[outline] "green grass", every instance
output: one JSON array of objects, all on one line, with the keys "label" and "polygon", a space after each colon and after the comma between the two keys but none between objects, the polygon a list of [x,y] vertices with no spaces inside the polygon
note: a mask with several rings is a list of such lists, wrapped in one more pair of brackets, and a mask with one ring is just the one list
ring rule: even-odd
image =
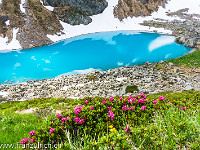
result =
[{"label": "green grass", "polygon": [[[138,104],[135,105],[135,113],[123,113],[122,117],[116,109],[121,109],[121,107],[117,107],[108,100],[107,103],[113,107],[116,119],[112,120],[106,124],[106,122],[101,122],[97,123],[99,118],[100,120],[104,117],[108,117],[106,112],[103,116],[98,116],[97,120],[92,119],[93,130],[97,133],[96,138],[92,137],[90,132],[85,132],[81,139],[83,140],[70,137],[71,143],[65,142],[65,149],[105,149],[126,147],[131,149],[135,147],[139,149],[183,149],[187,147],[196,150],[200,141],[200,91],[186,91],[178,93],[173,93],[174,91],[164,92],[151,95],[147,95],[147,100],[152,101],[159,98],[161,95],[167,98],[165,103],[161,102],[156,108],[152,102],[147,104],[148,109],[147,113],[141,113],[140,105],[138,109]],[[56,125],[60,132],[60,124],[54,114],[46,118],[41,117],[33,114],[18,114],[14,112],[17,110],[21,110],[33,107],[54,107],[52,108],[65,111],[63,115],[71,113],[74,114],[74,107],[78,105],[85,105],[84,101],[88,99],[91,106],[104,108],[99,104],[102,102],[102,98],[96,98],[92,101],[91,98],[87,98],[80,100],[63,99],[57,98],[50,99],[36,99],[23,102],[12,102],[0,104],[0,144],[15,144],[24,138],[29,137],[29,132],[34,130],[38,133],[43,132],[49,136],[48,132],[49,130],[47,125]],[[130,122],[131,125],[130,129],[135,132],[133,134],[129,134],[124,131],[125,126]],[[103,125],[108,127],[100,135],[95,127],[103,127]],[[92,115],[93,112],[95,117],[96,110],[91,111],[85,109],[83,114]],[[187,111],[182,110],[178,111],[177,106],[187,106]],[[108,126],[112,124],[115,129],[116,127],[116,132],[111,132]],[[103,110],[97,109],[98,114],[102,111],[108,112],[107,107]],[[172,106],[169,106],[168,102],[172,103]],[[121,119],[125,122],[121,124]],[[149,114],[152,118],[148,118]],[[87,123],[89,123],[89,119],[87,119]],[[43,129],[40,132],[39,128]],[[89,129],[83,128],[86,131]],[[56,118],[57,121],[53,123]],[[81,125],[79,129],[82,130]],[[118,100],[118,97],[114,98]],[[54,137],[57,136],[55,133]]]},{"label": "green grass", "polygon": [[41,125],[43,121],[43,118],[40,117],[33,114],[17,114],[14,113],[10,114],[0,114],[0,144],[7,144],[7,143],[11,144],[15,144],[21,140],[22,138],[27,137],[29,136],[29,132],[37,129],[37,127]]},{"label": "green grass", "polygon": [[195,52],[185,56],[180,57],[173,59],[167,60],[166,63],[172,62],[174,64],[178,66],[183,66],[187,68],[200,68],[200,50],[196,51]]},{"label": "green grass", "polygon": [[49,99],[51,98],[46,98],[44,99],[36,99],[25,101],[26,102],[13,101],[5,103],[1,103],[0,106],[0,114],[3,113],[14,113],[16,111],[20,111],[26,109],[38,107],[44,107],[42,106],[48,107],[52,107],[53,109],[60,110],[66,110],[70,108],[73,101],[73,105],[77,105],[78,103],[78,101],[71,99],[55,98]]}]

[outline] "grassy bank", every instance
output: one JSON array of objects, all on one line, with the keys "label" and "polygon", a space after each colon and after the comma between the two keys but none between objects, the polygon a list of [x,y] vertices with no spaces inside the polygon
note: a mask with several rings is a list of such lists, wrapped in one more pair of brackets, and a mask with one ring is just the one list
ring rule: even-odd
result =
[{"label": "grassy bank", "polygon": [[185,67],[186,68],[200,68],[200,50],[196,51],[195,52],[188,55],[173,59],[167,60],[166,63],[172,62],[174,64],[180,67],[181,66]]},{"label": "grassy bank", "polygon": [[[38,142],[43,143],[47,143],[51,142],[58,143],[62,143],[61,147],[67,149],[136,149],[183,149],[187,148],[194,149],[198,149],[198,144],[200,141],[200,92],[186,91],[185,92],[179,93],[168,92],[145,96],[141,94],[138,98],[133,96],[126,97],[102,98],[98,97],[94,98],[87,98],[78,100],[66,99],[36,99],[23,102],[13,102],[0,104],[0,138],[1,136],[0,144],[10,143],[11,144],[22,141],[28,137],[33,141],[27,140],[30,145]],[[14,112],[17,110],[19,111],[25,109],[33,108],[38,107],[37,113],[25,114],[20,114]],[[64,111],[59,115],[53,113],[53,109]],[[31,130],[35,131],[35,135],[28,135]]]}]

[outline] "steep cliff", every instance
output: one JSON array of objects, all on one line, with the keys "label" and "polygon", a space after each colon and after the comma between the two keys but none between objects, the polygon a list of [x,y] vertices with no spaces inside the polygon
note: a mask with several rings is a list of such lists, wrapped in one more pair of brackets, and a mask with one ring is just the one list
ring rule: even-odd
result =
[{"label": "steep cliff", "polygon": [[147,16],[151,14],[152,12],[157,11],[159,6],[163,6],[164,7],[167,0],[119,0],[118,4],[114,9],[114,14],[119,20],[123,20],[124,18],[136,16],[136,17],[141,16]]}]

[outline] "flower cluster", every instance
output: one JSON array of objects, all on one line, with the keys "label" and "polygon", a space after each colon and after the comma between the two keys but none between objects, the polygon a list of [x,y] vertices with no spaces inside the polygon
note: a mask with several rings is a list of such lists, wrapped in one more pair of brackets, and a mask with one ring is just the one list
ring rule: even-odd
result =
[{"label": "flower cluster", "polygon": [[131,106],[129,109],[127,105],[124,105],[122,108],[122,110],[126,110],[125,111],[129,110],[133,111],[134,110],[134,106]]},{"label": "flower cluster", "polygon": [[20,144],[24,144],[28,143],[28,141],[32,142],[33,144],[34,140],[35,139],[25,138],[21,140],[20,139]]},{"label": "flower cluster", "polygon": [[110,97],[110,102],[113,102],[114,101],[114,97]]},{"label": "flower cluster", "polygon": [[[183,110],[179,113],[187,114],[187,110],[189,107],[186,102],[182,101],[180,102],[175,100],[171,100],[162,96],[158,97],[158,99],[153,98],[152,100],[150,95],[148,99],[144,93],[138,96],[119,97],[101,98],[103,97],[92,98],[88,97],[80,100],[72,105],[73,109],[75,105],[75,109],[58,114],[52,119],[50,124],[45,128],[40,129],[36,134],[36,135],[33,139],[37,142],[41,139],[48,141],[63,141],[67,140],[65,135],[66,131],[75,137],[81,138],[85,133],[93,136],[100,135],[106,131],[110,131],[107,133],[115,138],[116,135],[118,135],[126,140],[128,136],[136,136],[141,133],[141,139],[145,138],[149,135],[146,132],[147,129],[149,133],[152,132],[157,131],[157,127],[148,123],[154,116],[154,111],[161,111],[169,109],[171,112],[172,108],[171,105],[175,106],[175,112],[178,109]],[[28,133],[31,135],[30,138],[26,138],[20,141],[22,143],[26,143],[31,141],[31,136],[35,135],[35,130]],[[45,137],[40,135],[42,135],[41,133],[45,133]],[[77,104],[81,104],[84,106],[77,106]],[[107,141],[107,143],[111,143],[111,141]],[[184,107],[182,106],[187,106],[187,109]],[[130,134],[124,134],[125,132]],[[116,141],[112,143],[118,143]],[[147,123],[149,125],[146,127]],[[129,125],[134,125],[133,127]],[[182,111],[185,110],[186,112]]]},{"label": "flower cluster", "polygon": [[105,98],[102,102],[104,105],[106,104],[106,100]]},{"label": "flower cluster", "polygon": [[141,108],[142,110],[146,110],[147,108],[144,104]]},{"label": "flower cluster", "polygon": [[78,117],[76,117],[75,120],[76,124],[78,122],[80,124],[84,123],[85,122],[84,119],[82,119]]},{"label": "flower cluster", "polygon": [[143,93],[139,95],[141,96],[139,97],[146,99],[146,95]]},{"label": "flower cluster", "polygon": [[117,131],[111,124],[109,127],[111,132],[116,132]]},{"label": "flower cluster", "polygon": [[32,131],[28,133],[32,136],[35,136],[35,131],[32,130]]},{"label": "flower cluster", "polygon": [[77,106],[74,111],[74,112],[76,115],[79,114],[84,107],[85,106]]},{"label": "flower cluster", "polygon": [[[34,139],[27,137],[29,138],[25,138],[21,140],[20,139],[20,144],[25,144],[29,142],[30,141],[32,143],[34,143]],[[29,132],[30,137],[31,136],[35,136],[35,131],[31,130],[33,131]]]},{"label": "flower cluster", "polygon": [[134,110],[134,106],[132,106],[128,109],[132,111]]},{"label": "flower cluster", "polygon": [[62,116],[63,115],[59,114],[58,113],[57,118],[60,118],[60,120]]},{"label": "flower cluster", "polygon": [[88,105],[89,101],[87,100],[85,101],[83,102]]},{"label": "flower cluster", "polygon": [[125,129],[125,132],[130,133],[131,133],[130,130],[129,126],[130,128],[130,125],[127,125]]},{"label": "flower cluster", "polygon": [[113,112],[109,110],[108,112],[109,112],[108,118],[109,117],[111,117],[111,120],[115,119],[114,118],[114,113]]},{"label": "flower cluster", "polygon": [[[182,107],[182,110],[187,110],[186,107]],[[178,107],[179,110],[181,110],[181,107]]]},{"label": "flower cluster", "polygon": [[122,108],[122,110],[126,110],[124,111],[129,110],[127,106],[128,105],[124,105]]},{"label": "flower cluster", "polygon": [[52,128],[48,131],[52,134],[53,133],[55,129],[53,128]]},{"label": "flower cluster", "polygon": [[68,120],[70,119],[70,117],[66,117],[66,118],[63,117],[61,118],[62,122],[63,123]]},{"label": "flower cluster", "polygon": [[122,101],[123,99],[123,97],[120,97],[119,100]]},{"label": "flower cluster", "polygon": [[138,105],[140,103],[145,103],[145,99],[139,99],[138,101]]},{"label": "flower cluster", "polygon": [[165,97],[161,96],[160,95],[159,100],[165,100]]},{"label": "flower cluster", "polygon": [[156,100],[153,101],[154,105],[155,104],[159,102]]}]

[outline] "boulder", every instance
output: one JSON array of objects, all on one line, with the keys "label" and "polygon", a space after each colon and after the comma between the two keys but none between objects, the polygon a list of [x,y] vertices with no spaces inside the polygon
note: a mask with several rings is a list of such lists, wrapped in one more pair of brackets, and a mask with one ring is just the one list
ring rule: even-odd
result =
[{"label": "boulder", "polygon": [[77,9],[81,12],[82,12],[89,16],[98,14],[103,12],[104,10],[108,5],[108,4],[106,0],[46,0],[46,1],[50,6],[55,7],[60,7],[69,6]]}]

